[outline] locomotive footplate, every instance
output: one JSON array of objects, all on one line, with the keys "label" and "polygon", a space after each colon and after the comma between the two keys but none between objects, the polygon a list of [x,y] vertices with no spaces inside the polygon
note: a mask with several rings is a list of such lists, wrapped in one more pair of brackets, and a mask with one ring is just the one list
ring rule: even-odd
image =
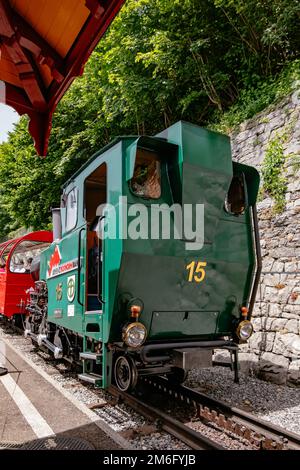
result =
[{"label": "locomotive footplate", "polygon": [[186,349],[174,349],[172,352],[172,362],[174,366],[185,370],[189,370],[194,368],[198,368],[211,367],[212,365],[212,357],[213,349],[188,348]]}]

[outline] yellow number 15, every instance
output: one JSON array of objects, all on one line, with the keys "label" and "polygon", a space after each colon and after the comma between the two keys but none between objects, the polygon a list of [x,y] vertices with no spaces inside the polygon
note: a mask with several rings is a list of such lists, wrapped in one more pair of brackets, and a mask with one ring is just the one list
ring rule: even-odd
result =
[{"label": "yellow number 15", "polygon": [[194,281],[198,283],[199,283],[205,279],[206,273],[204,268],[206,267],[207,263],[208,262],[193,261],[188,265],[187,264],[186,268],[189,272],[188,278],[188,282],[190,282]]}]

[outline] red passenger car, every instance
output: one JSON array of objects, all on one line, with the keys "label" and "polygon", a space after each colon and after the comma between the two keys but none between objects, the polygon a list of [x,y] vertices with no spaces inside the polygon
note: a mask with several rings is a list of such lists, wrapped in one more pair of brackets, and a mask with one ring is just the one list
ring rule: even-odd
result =
[{"label": "red passenger car", "polygon": [[40,252],[47,248],[52,241],[52,232],[46,231],[37,231],[16,239],[7,241],[0,245],[0,313],[6,317],[11,318],[17,315],[16,319],[25,312],[22,307],[26,302],[29,297],[27,291],[35,284],[30,274],[30,266],[34,257],[38,256]]}]

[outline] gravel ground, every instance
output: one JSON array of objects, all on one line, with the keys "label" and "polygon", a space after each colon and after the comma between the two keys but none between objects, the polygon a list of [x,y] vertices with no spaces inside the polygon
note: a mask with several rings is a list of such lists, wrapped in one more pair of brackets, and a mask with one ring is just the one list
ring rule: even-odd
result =
[{"label": "gravel ground", "polygon": [[265,420],[273,423],[295,433],[300,434],[300,388],[289,387],[285,385],[278,385],[266,382],[254,377],[250,377],[240,373],[240,384],[235,384],[233,380],[233,374],[229,369],[221,367],[208,368],[210,369],[194,370],[190,371],[187,379],[185,385],[207,394],[215,399],[219,399],[233,406],[239,407],[256,415]]}]

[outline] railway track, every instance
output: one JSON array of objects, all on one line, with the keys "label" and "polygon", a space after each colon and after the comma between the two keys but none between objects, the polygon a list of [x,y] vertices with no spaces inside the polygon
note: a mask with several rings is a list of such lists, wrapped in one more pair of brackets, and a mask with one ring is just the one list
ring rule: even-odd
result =
[{"label": "railway track", "polygon": [[[173,385],[163,377],[141,377],[140,384],[143,388],[145,384],[147,389],[143,397],[122,392],[114,386],[110,387],[108,391],[114,398],[128,405],[133,409],[155,423],[158,428],[170,434],[185,443],[193,449],[204,450],[227,450],[224,446],[220,445],[201,433],[192,429],[169,415],[158,408],[153,406],[147,402],[147,395],[151,389],[163,395],[189,405],[194,408],[196,418],[203,423],[213,423],[217,428],[230,435],[248,441],[255,450],[300,450],[300,435],[287,431],[280,427],[260,419],[254,415],[238,408],[230,406],[224,402],[214,399],[203,393],[194,390],[182,385],[178,386]],[[20,330],[13,327],[14,332],[20,333]],[[6,328],[13,326],[5,324]]]},{"label": "railway track", "polygon": [[[191,448],[197,450],[225,450],[225,447],[224,447],[192,429],[158,409],[157,409],[131,394],[122,392],[112,385],[107,391],[112,395],[115,400],[115,404],[118,402],[122,402],[126,404],[149,420],[154,421],[157,428],[166,432],[183,442]],[[0,324],[5,330],[8,333],[12,332],[23,336],[23,331],[11,323],[3,320]]]},{"label": "railway track", "polygon": [[257,450],[300,450],[300,436],[294,433],[287,431],[280,427],[263,420],[250,413],[235,407],[232,407],[221,401],[212,398],[207,395],[184,386],[177,386],[170,384],[168,380],[162,377],[149,377],[142,378],[142,382],[147,385],[148,392],[150,388],[170,397],[194,407],[196,411],[196,417],[203,422],[213,423],[219,428],[230,434],[246,440]]},{"label": "railway track", "polygon": [[158,408],[152,406],[142,399],[128,393],[122,392],[114,386],[112,386],[107,390],[113,397],[128,405],[137,412],[141,414],[148,419],[156,422],[158,428],[170,434],[186,444],[193,449],[200,450],[226,450],[226,448],[217,443],[200,433],[195,431],[162,411]]}]

